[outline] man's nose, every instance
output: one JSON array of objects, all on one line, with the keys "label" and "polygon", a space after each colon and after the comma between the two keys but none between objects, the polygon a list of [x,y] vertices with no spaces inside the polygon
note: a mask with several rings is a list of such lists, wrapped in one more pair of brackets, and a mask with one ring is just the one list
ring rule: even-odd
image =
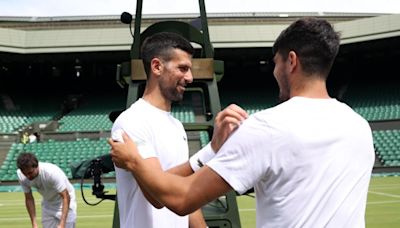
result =
[{"label": "man's nose", "polygon": [[184,77],[186,83],[192,83],[193,82],[193,78],[192,71],[190,68],[190,71],[189,69],[185,75],[185,79]]}]

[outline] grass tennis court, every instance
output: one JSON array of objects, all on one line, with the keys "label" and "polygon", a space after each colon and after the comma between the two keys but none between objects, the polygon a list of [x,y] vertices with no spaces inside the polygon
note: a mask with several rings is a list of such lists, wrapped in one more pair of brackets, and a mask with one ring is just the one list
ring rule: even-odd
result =
[{"label": "grass tennis court", "polygon": [[[369,191],[366,218],[366,223],[368,228],[385,228],[400,227],[400,177],[373,177],[371,183]],[[0,227],[9,228],[23,228],[30,227],[30,223],[28,214],[25,208],[23,192],[0,192]],[[84,203],[79,189],[76,193],[78,201],[78,211],[77,228],[82,228],[103,227],[108,228],[112,226],[113,213],[114,207],[114,201],[106,200],[95,206],[90,206]],[[243,228],[250,228],[255,227],[255,203],[254,198],[247,196],[241,196],[237,198],[239,206],[241,223]],[[98,200],[91,195],[90,189],[85,190],[85,198],[91,203],[96,203]],[[36,200],[38,221],[40,222],[40,196],[35,191],[34,195]],[[111,190],[110,194],[115,193],[115,190]]]}]

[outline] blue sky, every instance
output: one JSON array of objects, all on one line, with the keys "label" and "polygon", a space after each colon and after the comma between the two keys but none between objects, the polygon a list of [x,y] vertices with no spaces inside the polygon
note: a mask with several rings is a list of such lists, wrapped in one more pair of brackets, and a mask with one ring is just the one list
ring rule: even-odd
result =
[{"label": "blue sky", "polygon": [[[352,12],[357,13],[361,12],[374,13],[400,13],[400,0],[205,0],[207,13],[228,12]],[[66,16],[89,15],[118,15],[125,11],[135,14],[136,1],[132,0],[0,0],[0,16]],[[198,0],[144,0],[143,5],[143,14],[193,13],[199,13]]]}]

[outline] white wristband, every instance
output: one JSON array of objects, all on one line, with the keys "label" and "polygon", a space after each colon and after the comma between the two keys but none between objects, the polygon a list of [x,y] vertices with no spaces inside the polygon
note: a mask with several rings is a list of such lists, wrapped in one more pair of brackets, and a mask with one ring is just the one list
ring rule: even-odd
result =
[{"label": "white wristband", "polygon": [[195,173],[198,170],[205,164],[212,159],[215,155],[215,153],[212,148],[210,143],[208,143],[208,144],[195,154],[190,157],[189,162],[192,169]]}]

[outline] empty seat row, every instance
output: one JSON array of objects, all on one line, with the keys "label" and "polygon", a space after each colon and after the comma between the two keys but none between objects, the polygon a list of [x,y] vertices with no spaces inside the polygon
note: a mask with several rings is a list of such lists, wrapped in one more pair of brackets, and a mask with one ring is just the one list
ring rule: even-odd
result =
[{"label": "empty seat row", "polygon": [[375,148],[376,153],[378,157],[385,166],[396,166],[400,165],[400,130],[381,130],[377,131],[373,131],[373,135]]}]

